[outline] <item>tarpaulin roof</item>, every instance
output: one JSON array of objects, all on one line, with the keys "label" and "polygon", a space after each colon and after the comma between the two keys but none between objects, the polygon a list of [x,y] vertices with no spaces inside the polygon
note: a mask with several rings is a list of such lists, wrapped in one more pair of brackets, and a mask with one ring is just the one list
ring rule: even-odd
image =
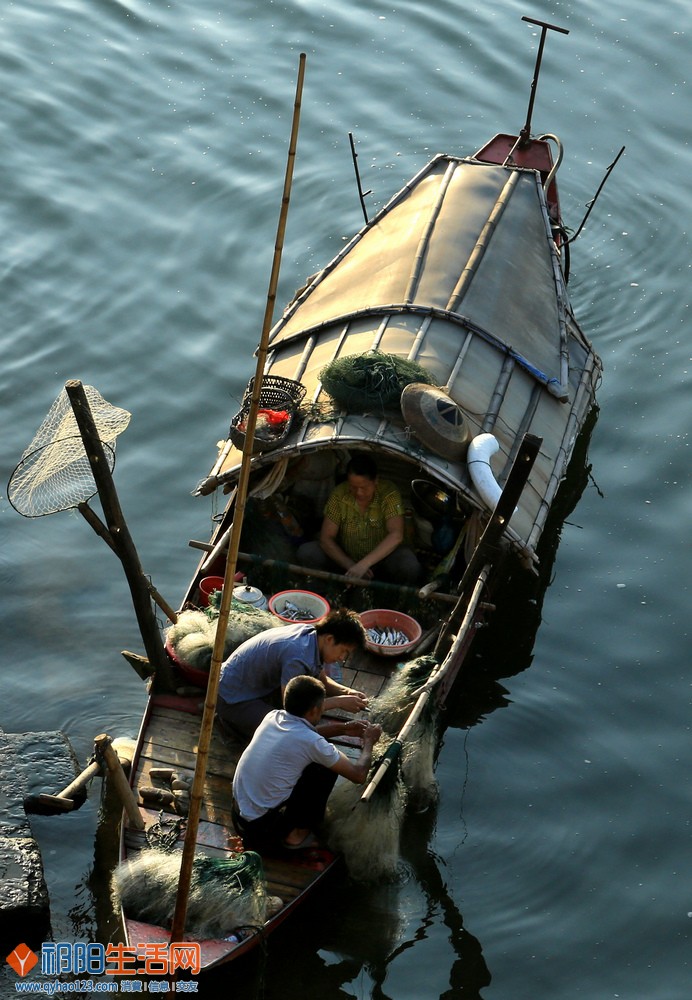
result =
[{"label": "tarpaulin roof", "polygon": [[533,170],[519,170],[441,155],[429,163],[316,278],[289,309],[273,331],[272,346],[305,332],[364,311],[397,306],[438,310],[459,316],[508,346],[548,380],[564,383],[565,369],[560,363],[565,341],[562,283],[539,177]]}]

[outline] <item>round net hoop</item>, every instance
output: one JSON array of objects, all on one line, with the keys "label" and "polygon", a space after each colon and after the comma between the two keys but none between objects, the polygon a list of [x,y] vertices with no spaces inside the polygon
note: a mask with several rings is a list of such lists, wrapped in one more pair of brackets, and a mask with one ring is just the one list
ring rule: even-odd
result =
[{"label": "round net hoop", "polygon": [[[63,388],[11,476],[8,485],[8,500],[17,512],[27,517],[37,517],[74,508],[92,498],[97,490],[89,462],[69,398]],[[94,387],[85,385],[84,391],[111,473],[115,464],[115,445],[117,436],[127,427],[131,414],[127,411],[108,403]]]}]

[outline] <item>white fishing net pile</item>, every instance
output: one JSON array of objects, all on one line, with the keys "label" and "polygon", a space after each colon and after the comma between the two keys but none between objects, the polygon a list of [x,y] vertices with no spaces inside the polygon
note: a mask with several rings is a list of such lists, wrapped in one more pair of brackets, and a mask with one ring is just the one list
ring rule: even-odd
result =
[{"label": "white fishing net pile", "polygon": [[[187,610],[180,613],[177,622],[166,631],[166,642],[181,661],[198,670],[209,671],[217,628],[218,616],[210,611]],[[269,628],[279,627],[284,623],[270,612],[247,607],[240,602],[233,601],[230,612],[223,653],[224,659],[238,646],[247,639]]]},{"label": "white fishing net pile", "polygon": [[[328,842],[331,848],[342,853],[350,875],[358,881],[397,881],[400,873],[400,834],[406,811],[426,808],[434,802],[438,793],[434,770],[434,757],[437,740],[436,714],[430,701],[431,709],[422,714],[413,731],[402,747],[400,755],[370,799],[365,802],[359,801],[365,788],[344,780],[337,783],[329,799],[326,816]],[[409,662],[397,673],[383,693],[371,703],[371,720],[381,725],[383,733],[374,750],[370,779],[376,771],[379,761],[395,739],[416,701],[418,691],[433,669],[436,661],[431,657],[420,657]]]},{"label": "white fishing net pile", "polygon": [[[198,855],[194,857],[187,904],[186,933],[199,939],[224,938],[239,927],[261,927],[267,918],[267,895],[260,856],[251,851],[229,858],[215,858]],[[168,853],[155,849],[144,849],[134,858],[118,865],[112,877],[111,892],[116,911],[120,906],[128,917],[167,928],[171,927],[176,904],[181,862],[181,852]]]}]

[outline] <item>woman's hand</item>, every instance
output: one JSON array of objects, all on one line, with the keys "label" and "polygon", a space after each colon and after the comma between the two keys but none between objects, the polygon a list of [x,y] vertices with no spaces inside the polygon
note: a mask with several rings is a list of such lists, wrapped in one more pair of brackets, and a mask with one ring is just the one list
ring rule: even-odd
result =
[{"label": "woman's hand", "polygon": [[345,575],[359,579],[373,579],[373,571],[362,560],[354,563],[345,570]]}]

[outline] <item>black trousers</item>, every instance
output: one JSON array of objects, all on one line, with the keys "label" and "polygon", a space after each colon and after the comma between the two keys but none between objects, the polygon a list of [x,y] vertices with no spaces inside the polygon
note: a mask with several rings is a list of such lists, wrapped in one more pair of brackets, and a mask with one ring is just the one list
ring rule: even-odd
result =
[{"label": "black trousers", "polygon": [[323,820],[327,801],[337,778],[337,773],[317,763],[311,763],[304,770],[289,797],[284,803],[270,810],[255,820],[246,820],[240,814],[234,800],[233,807],[233,820],[238,832],[242,838],[246,849],[260,851],[264,851],[279,847],[289,832],[295,828],[316,830]]}]

